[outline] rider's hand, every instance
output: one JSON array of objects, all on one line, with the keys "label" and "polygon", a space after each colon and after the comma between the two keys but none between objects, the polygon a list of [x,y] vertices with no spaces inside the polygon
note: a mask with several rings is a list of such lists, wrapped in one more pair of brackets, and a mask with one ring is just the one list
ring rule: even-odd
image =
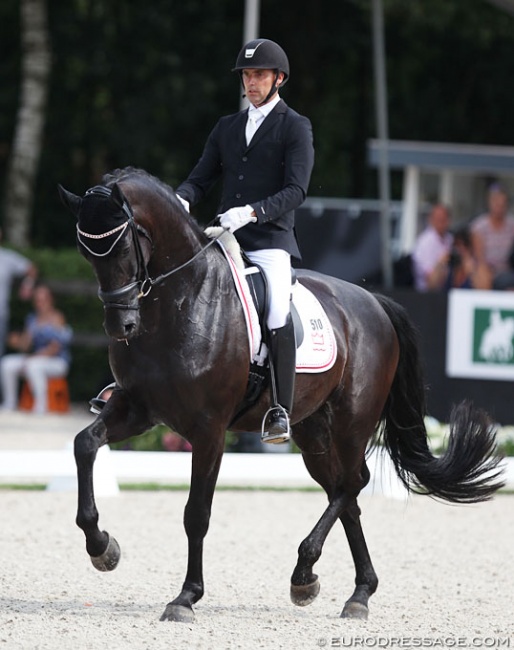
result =
[{"label": "rider's hand", "polygon": [[180,202],[183,206],[185,210],[189,213],[190,211],[190,206],[189,202],[181,197],[180,195],[176,194],[176,196]]},{"label": "rider's hand", "polygon": [[232,208],[222,214],[218,215],[221,226],[232,233],[251,222],[257,221],[255,213],[253,209],[249,204],[245,206]]}]

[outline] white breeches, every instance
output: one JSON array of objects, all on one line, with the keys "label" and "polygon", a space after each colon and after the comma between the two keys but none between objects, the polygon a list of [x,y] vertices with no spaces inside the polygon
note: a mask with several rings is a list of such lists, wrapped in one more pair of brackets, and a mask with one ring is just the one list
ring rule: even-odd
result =
[{"label": "white breeches", "polygon": [[251,261],[261,267],[268,281],[269,295],[269,309],[267,325],[270,330],[277,329],[285,325],[290,311],[291,291],[292,293],[291,280],[291,269],[290,254],[281,249],[264,249],[256,251],[246,251],[246,254]]},{"label": "white breeches", "polygon": [[17,408],[18,396],[18,381],[21,376],[27,379],[34,398],[34,412],[43,413],[47,411],[47,385],[49,377],[61,377],[67,374],[69,364],[63,359],[58,357],[38,356],[32,356],[25,354],[7,354],[0,361],[0,376],[2,384],[3,402],[4,408],[13,410]]}]

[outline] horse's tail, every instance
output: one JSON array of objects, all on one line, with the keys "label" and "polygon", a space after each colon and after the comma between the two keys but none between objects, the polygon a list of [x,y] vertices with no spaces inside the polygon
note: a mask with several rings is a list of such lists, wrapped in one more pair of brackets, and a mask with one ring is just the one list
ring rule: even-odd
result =
[{"label": "horse's tail", "polygon": [[451,502],[460,503],[470,503],[488,500],[503,484],[501,477],[502,471],[498,466],[502,459],[496,452],[496,442],[494,428],[486,412],[474,408],[470,402],[464,401],[452,410],[450,418],[450,429],[446,451],[439,457],[434,456],[430,450],[424,421],[425,411],[425,390],[416,330],[404,308],[385,296],[377,296],[378,301],[392,322],[398,338],[400,351],[398,366],[390,393],[382,415],[382,431],[384,443],[401,481],[409,491],[426,494]]}]

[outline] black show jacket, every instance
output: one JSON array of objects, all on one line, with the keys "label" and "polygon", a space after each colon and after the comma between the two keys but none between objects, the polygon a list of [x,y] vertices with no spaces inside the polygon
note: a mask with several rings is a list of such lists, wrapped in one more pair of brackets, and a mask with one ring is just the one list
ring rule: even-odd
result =
[{"label": "black show jacket", "polygon": [[252,205],[257,215],[257,223],[251,223],[236,231],[235,235],[243,249],[248,251],[269,248],[282,248],[299,259],[300,255],[294,229],[294,211],[305,201],[314,161],[312,128],[309,120],[288,107],[281,99],[261,124],[247,147],[245,137],[247,109],[221,118],[210,134],[201,157],[189,176],[177,189],[177,193],[193,206],[205,197],[218,179],[222,178],[222,196],[218,212],[222,213],[233,207]]}]

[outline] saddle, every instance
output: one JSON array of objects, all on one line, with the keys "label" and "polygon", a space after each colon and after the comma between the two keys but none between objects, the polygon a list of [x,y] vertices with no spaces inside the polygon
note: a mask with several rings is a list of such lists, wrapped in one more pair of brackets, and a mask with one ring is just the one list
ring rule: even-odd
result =
[{"label": "saddle", "polygon": [[[211,238],[217,238],[225,253],[229,255],[238,270],[245,277],[253,303],[257,313],[260,328],[263,333],[263,339],[266,340],[268,331],[266,325],[267,318],[268,292],[268,284],[265,274],[259,266],[251,261],[240,247],[234,235],[218,226],[206,228],[205,233]],[[294,326],[297,350],[300,346],[304,337],[304,329],[295,305],[291,301],[291,314]],[[297,280],[295,268],[291,268],[291,284],[293,287]]]},{"label": "saddle", "polygon": [[[220,228],[210,228],[205,231],[211,237],[217,237],[220,245],[229,263],[243,308],[247,325],[251,354],[251,360],[247,389],[244,399],[233,420],[235,421],[256,402],[268,384],[269,378],[267,337],[268,338],[267,322],[268,288],[266,277],[260,267],[249,260],[241,250],[234,236]],[[297,280],[296,271],[292,269],[291,283],[293,299],[291,303],[291,315],[294,326],[297,352],[296,371],[302,373],[316,373],[323,372],[331,368],[337,356],[337,349],[334,333],[328,318],[316,297]]]},{"label": "saddle", "polygon": [[[268,331],[266,325],[267,320],[268,292],[268,285],[266,277],[260,267],[248,259],[244,253],[241,254],[245,264],[245,269],[244,273],[249,288],[253,303],[256,309],[262,333],[267,332],[263,339],[266,340]],[[296,343],[296,349],[300,347],[304,339],[304,328],[294,302],[291,302],[291,315],[294,327]],[[297,280],[296,272],[293,267],[291,270],[291,284],[293,288]]]}]

